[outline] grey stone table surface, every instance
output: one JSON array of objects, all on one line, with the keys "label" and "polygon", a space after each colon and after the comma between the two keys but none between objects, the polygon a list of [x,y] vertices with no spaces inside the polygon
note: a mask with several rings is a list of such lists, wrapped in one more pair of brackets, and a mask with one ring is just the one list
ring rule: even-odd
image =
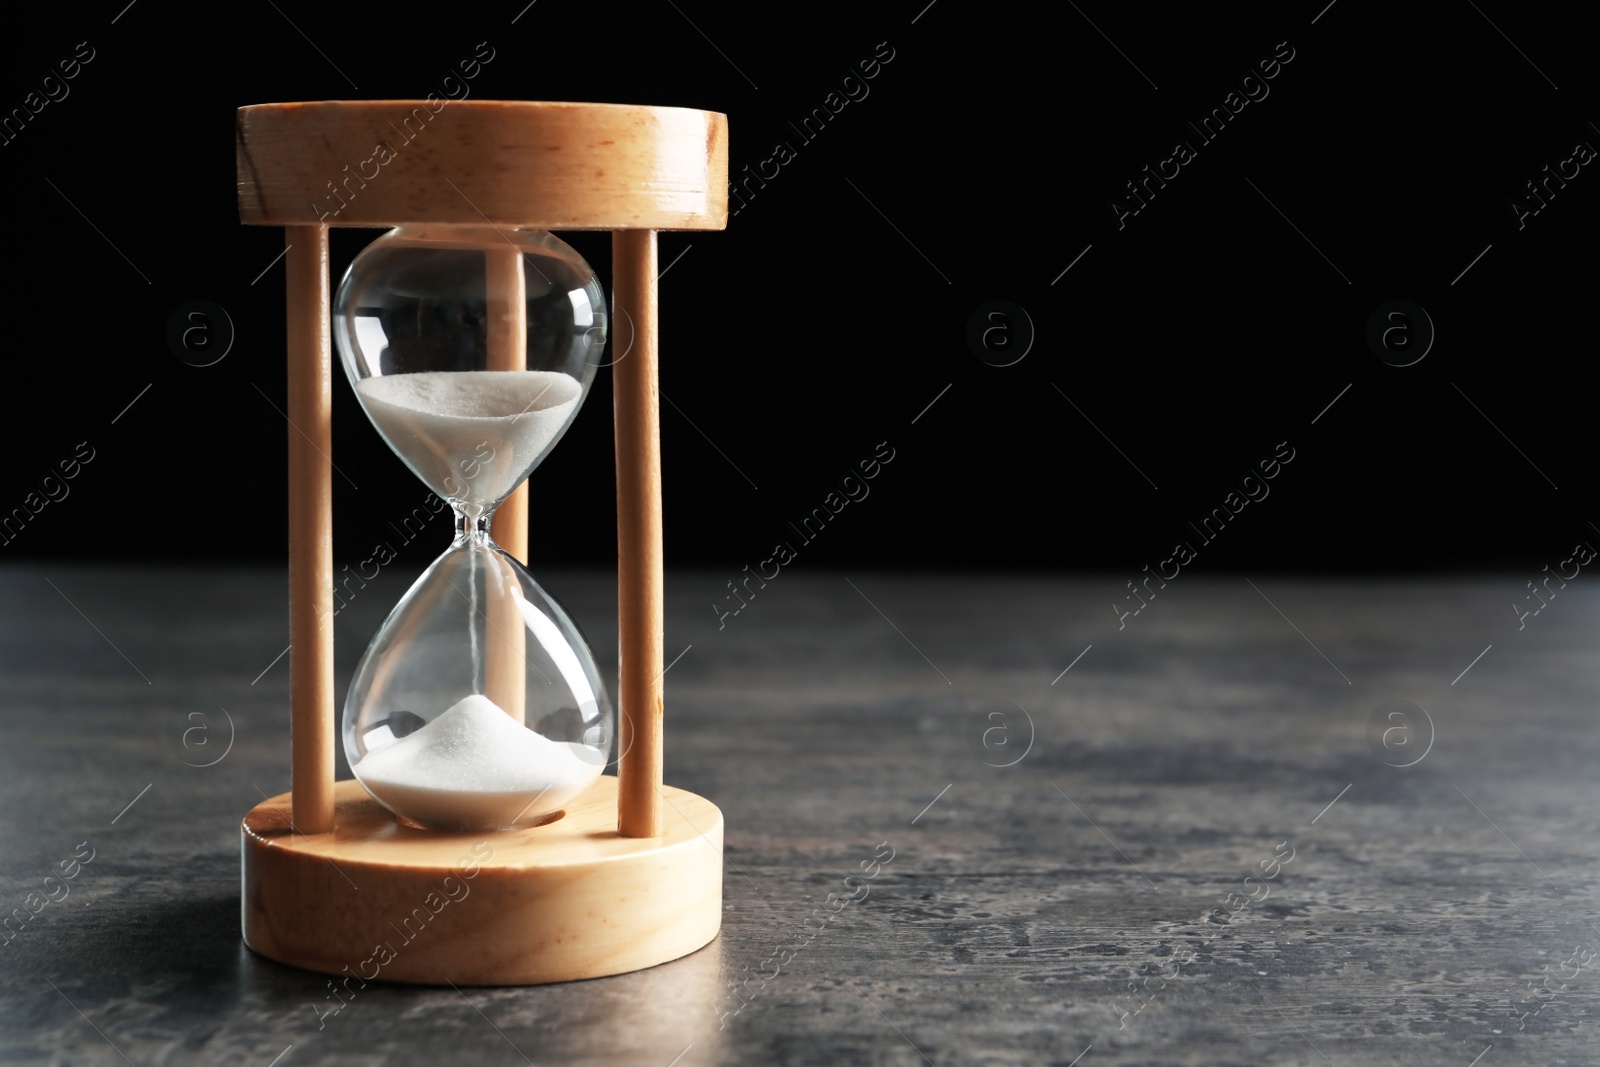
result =
[{"label": "grey stone table surface", "polygon": [[[1600,910],[1596,715],[1600,590],[1577,578],[1534,617],[1517,618],[1526,576],[1313,581],[1267,576],[1176,579],[1136,615],[1117,618],[1122,578],[781,573],[736,615],[718,616],[730,573],[673,573],[669,592],[667,780],[718,802],[727,817],[723,933],[701,953],[641,973],[559,986],[463,990],[373,985],[335,1001],[324,978],[255,957],[239,940],[238,829],[245,811],[288,785],[285,582],[281,571],[49,566],[0,570],[0,937],[0,1062],[11,1064],[612,1064],[1159,1065],[1262,1064],[1573,1065],[1599,1062]],[[614,577],[590,572],[540,575],[585,629],[605,670],[615,668]],[[411,577],[385,573],[361,590],[336,619],[341,692],[365,643]]]}]

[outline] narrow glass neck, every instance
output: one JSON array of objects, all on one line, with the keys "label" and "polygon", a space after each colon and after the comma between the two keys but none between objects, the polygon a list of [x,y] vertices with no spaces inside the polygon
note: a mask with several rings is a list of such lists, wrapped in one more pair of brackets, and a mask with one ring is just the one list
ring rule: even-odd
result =
[{"label": "narrow glass neck", "polygon": [[456,509],[454,513],[455,537],[455,544],[470,543],[480,547],[489,545],[492,541],[490,534],[490,526],[493,512],[474,517]]}]

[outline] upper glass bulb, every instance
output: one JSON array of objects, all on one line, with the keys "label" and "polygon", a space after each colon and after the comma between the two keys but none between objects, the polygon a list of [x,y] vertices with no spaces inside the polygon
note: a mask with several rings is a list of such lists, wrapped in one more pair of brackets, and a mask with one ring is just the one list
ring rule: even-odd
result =
[{"label": "upper glass bulb", "polygon": [[385,233],[356,256],[339,287],[333,311],[336,343],[360,402],[379,433],[420,479],[465,516],[486,516],[528,476],[570,425],[600,366],[608,329],[603,294],[593,270],[572,247],[544,230],[455,226],[404,226]]}]

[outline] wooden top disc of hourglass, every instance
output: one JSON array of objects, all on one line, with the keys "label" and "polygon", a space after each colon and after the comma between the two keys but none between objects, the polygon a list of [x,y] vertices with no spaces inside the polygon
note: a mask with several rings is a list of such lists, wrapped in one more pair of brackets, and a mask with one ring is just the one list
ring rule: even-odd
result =
[{"label": "wooden top disc of hourglass", "polygon": [[685,108],[581,103],[431,99],[427,100],[343,101],[261,104],[238,109],[236,155],[241,222],[259,225],[391,226],[414,223],[513,225],[549,229],[721,230],[727,221],[727,120],[724,114]]}]

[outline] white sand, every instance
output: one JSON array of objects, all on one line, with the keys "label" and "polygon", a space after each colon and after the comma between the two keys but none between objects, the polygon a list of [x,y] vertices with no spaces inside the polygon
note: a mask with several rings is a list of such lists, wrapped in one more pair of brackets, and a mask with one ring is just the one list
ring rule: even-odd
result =
[{"label": "white sand", "polygon": [[540,458],[572,417],[582,390],[578,381],[566,373],[545,371],[445,371],[381,375],[364,378],[355,385],[364,407],[391,446],[435,492],[448,499],[478,506],[494,504],[511,492]]},{"label": "white sand", "polygon": [[473,694],[414,732],[366,756],[354,767],[361,782],[379,800],[399,814],[435,829],[500,829],[559,810],[599,776],[605,756],[587,745],[549,740],[515,721],[486,696]]}]

